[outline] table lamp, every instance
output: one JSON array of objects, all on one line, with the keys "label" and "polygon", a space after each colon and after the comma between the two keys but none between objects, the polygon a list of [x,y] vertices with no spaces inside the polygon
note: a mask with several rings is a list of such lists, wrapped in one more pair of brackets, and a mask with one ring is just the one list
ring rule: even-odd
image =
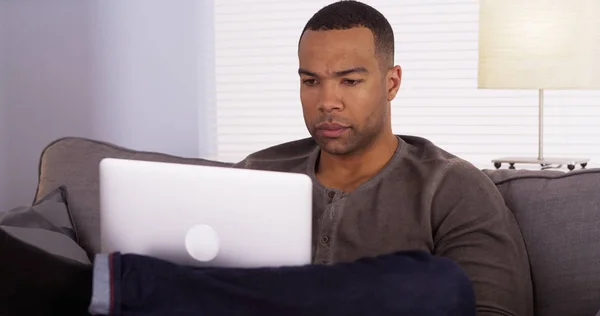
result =
[{"label": "table lamp", "polygon": [[507,162],[513,170],[515,163],[532,164],[539,164],[544,168],[553,165],[567,165],[569,170],[573,170],[576,165],[586,166],[589,158],[568,158],[544,157],[543,142],[544,90],[581,89],[600,89],[600,0],[481,0],[479,15],[479,44],[478,89],[530,89],[537,90],[539,95],[538,136],[538,157],[508,157],[492,160],[496,168]]}]

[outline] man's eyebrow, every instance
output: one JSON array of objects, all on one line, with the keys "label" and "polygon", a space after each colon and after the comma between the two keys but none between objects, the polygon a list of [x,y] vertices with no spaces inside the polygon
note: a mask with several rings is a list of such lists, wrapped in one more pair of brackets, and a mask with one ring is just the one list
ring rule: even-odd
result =
[{"label": "man's eyebrow", "polygon": [[[338,77],[343,76],[354,73],[368,73],[367,69],[363,67],[356,67],[348,69],[334,72],[334,76]],[[305,75],[314,77],[318,77],[319,76],[315,73],[302,68],[299,68],[298,72],[301,76],[303,74]]]},{"label": "man's eyebrow", "polygon": [[368,73],[367,69],[363,67],[356,67],[352,68],[334,72],[335,76],[343,76],[354,73]]},{"label": "man's eyebrow", "polygon": [[303,74],[308,76],[317,77],[317,74],[313,72],[311,72],[302,68],[298,68],[300,69],[298,71],[299,75],[303,75]]}]

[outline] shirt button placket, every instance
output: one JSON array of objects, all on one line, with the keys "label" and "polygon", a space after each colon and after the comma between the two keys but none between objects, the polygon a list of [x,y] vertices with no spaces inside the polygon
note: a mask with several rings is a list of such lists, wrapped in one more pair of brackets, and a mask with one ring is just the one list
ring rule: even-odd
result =
[{"label": "shirt button placket", "polygon": [[334,220],[332,214],[333,210],[337,207],[332,203],[336,195],[336,191],[329,191],[326,193],[329,200],[329,202],[323,214],[318,240],[317,251],[315,259],[317,264],[321,264],[325,265],[329,263],[329,259],[331,255],[331,236],[332,228]]},{"label": "shirt button placket", "polygon": [[328,194],[327,194],[329,198],[328,203],[332,203],[333,202],[336,195],[336,192],[334,191],[329,191]]}]

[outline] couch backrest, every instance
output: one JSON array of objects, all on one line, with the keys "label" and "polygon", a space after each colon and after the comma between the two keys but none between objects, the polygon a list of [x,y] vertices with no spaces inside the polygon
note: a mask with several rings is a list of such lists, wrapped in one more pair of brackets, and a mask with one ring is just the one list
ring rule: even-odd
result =
[{"label": "couch backrest", "polygon": [[202,159],[178,157],[160,153],[134,151],[111,144],[87,139],[70,137],[60,139],[48,145],[42,152],[39,168],[39,180],[35,200],[38,200],[58,187],[66,186],[68,205],[78,233],[80,244],[90,256],[100,251],[99,204],[99,175],[98,164],[104,158],[119,158],[203,165],[226,166],[230,164]]},{"label": "couch backrest", "polygon": [[503,195],[507,205],[516,217],[523,234],[530,260],[535,297],[536,315],[567,315],[571,316],[586,315],[595,315],[600,309],[600,169],[593,169],[564,172],[550,170],[540,171],[512,170],[484,170],[495,183]]}]

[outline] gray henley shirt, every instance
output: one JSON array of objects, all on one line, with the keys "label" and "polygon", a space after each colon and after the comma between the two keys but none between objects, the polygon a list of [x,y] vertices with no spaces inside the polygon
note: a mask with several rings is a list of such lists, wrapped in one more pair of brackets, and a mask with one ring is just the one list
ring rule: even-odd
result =
[{"label": "gray henley shirt", "polygon": [[507,208],[500,193],[489,178],[471,164],[441,149],[426,139],[413,136],[399,136],[399,146],[387,165],[375,176],[349,193],[322,186],[314,174],[320,151],[316,143],[310,138],[295,141],[279,145],[254,153],[234,166],[238,168],[303,173],[313,178],[313,263],[326,264],[353,261],[364,256],[373,256],[405,250],[422,250],[452,259],[462,267],[472,281],[475,291],[479,315],[533,315],[532,287],[528,257],[519,227],[513,215]]}]

